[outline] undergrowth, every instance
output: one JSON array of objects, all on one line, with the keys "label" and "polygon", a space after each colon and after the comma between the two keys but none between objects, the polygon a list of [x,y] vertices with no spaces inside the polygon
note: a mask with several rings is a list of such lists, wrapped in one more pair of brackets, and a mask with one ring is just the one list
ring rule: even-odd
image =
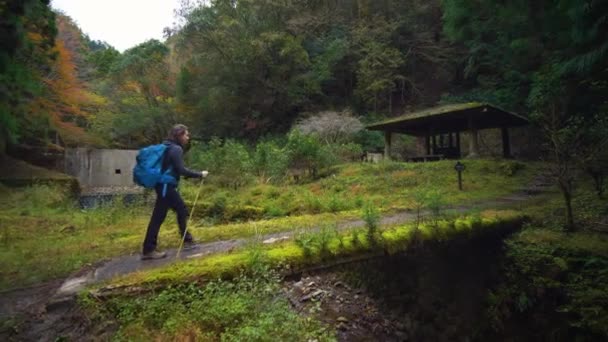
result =
[{"label": "undergrowth", "polygon": [[292,310],[288,301],[282,294],[280,283],[281,279],[277,272],[267,269],[258,269],[250,274],[241,274],[230,281],[218,279],[203,285],[192,283],[182,285],[170,286],[156,293],[137,297],[116,297],[102,304],[82,295],[80,302],[87,310],[90,316],[98,320],[116,320],[120,327],[114,338],[118,341],[148,340],[165,341],[185,340],[236,341],[334,341],[333,331],[312,317],[302,317]]},{"label": "undergrowth", "polygon": [[[543,340],[566,341],[596,341],[608,339],[608,238],[607,229],[601,223],[608,220],[608,200],[599,198],[589,189],[583,187],[578,190],[573,202],[578,231],[573,233],[564,231],[564,216],[563,201],[559,198],[554,198],[538,206],[526,209],[533,220],[522,231],[506,241],[506,256],[500,267],[502,277],[499,283],[490,293],[488,299],[489,303],[487,315],[490,320],[490,329],[516,340],[521,338]],[[517,331],[526,332],[526,336],[519,336]]]}]

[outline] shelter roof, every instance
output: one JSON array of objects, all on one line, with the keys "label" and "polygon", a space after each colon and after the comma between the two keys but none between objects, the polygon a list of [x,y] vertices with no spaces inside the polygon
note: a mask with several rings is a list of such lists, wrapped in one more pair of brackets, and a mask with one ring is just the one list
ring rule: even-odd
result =
[{"label": "shelter roof", "polygon": [[523,126],[529,124],[529,120],[522,116],[498,108],[484,103],[471,102],[467,103],[444,105],[430,108],[410,113],[397,117],[368,125],[366,129],[408,134],[418,136],[423,136],[431,132],[438,134],[461,131],[465,131],[469,129],[469,118],[477,129]]}]

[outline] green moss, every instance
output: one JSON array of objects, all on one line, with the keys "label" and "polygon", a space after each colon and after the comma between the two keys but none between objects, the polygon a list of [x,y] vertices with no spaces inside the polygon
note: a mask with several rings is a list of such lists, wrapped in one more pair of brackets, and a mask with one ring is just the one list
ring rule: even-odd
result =
[{"label": "green moss", "polygon": [[470,103],[453,104],[438,106],[415,112],[406,114],[402,116],[379,122],[368,125],[370,127],[380,126],[393,123],[397,123],[410,120],[415,119],[433,116],[440,115],[452,112],[462,111],[467,110],[480,108],[486,105],[485,104],[476,102],[468,102]]},{"label": "green moss", "polygon": [[[354,254],[369,253],[375,254],[394,253],[406,250],[409,246],[415,228],[411,225],[404,225],[386,230],[381,232],[381,244],[371,244],[366,234],[359,234],[356,244],[351,234],[347,233],[339,238],[335,236],[328,240],[327,245],[329,249],[325,251],[317,245],[313,245],[307,251],[295,242],[286,242],[282,244],[265,248],[265,253],[271,266],[288,265],[292,269],[301,268],[347,257]],[[229,254],[216,255],[174,264],[169,266],[120,277],[112,281],[112,285],[124,286],[143,285],[157,283],[180,283],[197,279],[211,279],[233,275],[248,268],[248,254],[246,250],[238,250]],[[422,241],[429,241],[444,240],[462,235],[467,236],[500,228],[515,228],[522,223],[523,217],[512,211],[492,211],[487,213],[483,213],[484,217],[478,224],[473,224],[478,217],[465,217],[460,220],[471,222],[467,228],[458,232],[454,230],[453,221],[449,221],[432,229],[430,225],[421,225],[419,229],[422,234]]]}]

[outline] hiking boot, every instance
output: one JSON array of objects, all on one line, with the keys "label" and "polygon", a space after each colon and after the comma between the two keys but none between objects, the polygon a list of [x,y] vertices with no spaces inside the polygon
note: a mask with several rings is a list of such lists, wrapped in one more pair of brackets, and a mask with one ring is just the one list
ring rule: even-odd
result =
[{"label": "hiking boot", "polygon": [[166,252],[160,252],[155,250],[155,251],[150,252],[142,254],[141,260],[142,260],[161,259],[166,257]]},{"label": "hiking boot", "polygon": [[182,250],[186,251],[187,250],[192,250],[197,248],[199,246],[192,240],[188,241],[184,241],[183,245]]}]

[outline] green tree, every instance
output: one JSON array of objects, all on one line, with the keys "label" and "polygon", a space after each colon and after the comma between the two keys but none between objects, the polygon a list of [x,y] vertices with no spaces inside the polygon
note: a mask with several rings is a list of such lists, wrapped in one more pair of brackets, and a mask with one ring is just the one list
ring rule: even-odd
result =
[{"label": "green tree", "polygon": [[[225,1],[215,0],[204,6],[194,6],[188,1],[180,11],[185,24],[171,35],[176,42],[176,50],[182,63],[178,86],[179,107],[184,109],[203,135],[234,136],[256,138],[268,132],[286,132],[302,112],[313,112],[349,106],[362,113],[373,109],[384,112],[396,112],[408,103],[435,103],[448,81],[451,50],[441,38],[441,20],[438,1],[405,0],[391,1],[331,1],[279,2],[272,0]],[[424,96],[422,89],[431,89]]]},{"label": "green tree", "polygon": [[105,42],[90,42],[89,45],[90,51],[86,58],[88,63],[89,63],[94,67],[95,71],[95,78],[103,78],[107,76],[110,72],[112,68],[114,63],[119,59],[120,53],[116,49]]},{"label": "green tree", "polygon": [[156,40],[150,40],[127,50],[122,54],[113,58],[108,73],[108,78],[98,85],[98,91],[110,100],[106,107],[98,113],[93,121],[93,128],[100,133],[115,146],[130,147],[135,147],[150,143],[156,143],[164,138],[168,127],[181,119],[177,112],[174,104],[175,82],[167,61],[169,53],[168,47]]},{"label": "green tree", "polygon": [[44,93],[44,88],[40,81],[42,74],[50,69],[54,58],[53,48],[57,30],[55,26],[55,17],[49,6],[49,0],[25,0],[23,1],[6,1],[0,2],[0,19],[2,26],[0,33],[0,153],[4,153],[6,144],[40,136],[40,131],[34,128],[38,127],[45,128],[45,118],[36,116],[28,105],[33,96]]},{"label": "green tree", "polygon": [[444,31],[449,38],[466,46],[467,52],[463,57],[462,83],[467,91],[457,94],[459,99],[485,101],[519,112],[526,112],[529,108],[527,99],[533,85],[535,72],[551,66],[567,86],[569,93],[576,94],[567,105],[576,107],[575,111],[592,113],[597,111],[598,98],[606,95],[593,90],[590,81],[604,79],[608,70],[605,56],[608,51],[608,41],[604,33],[608,29],[606,17],[608,0],[585,2],[569,0],[558,1],[548,0],[534,2],[518,1],[489,1],[473,2],[462,0],[447,0],[442,3],[444,14]]},{"label": "green tree", "polygon": [[305,105],[315,88],[310,72],[311,64],[299,38],[284,29],[284,24],[293,8],[283,3],[262,0],[237,2],[233,7],[230,1],[213,1],[210,7],[203,6],[192,11],[181,33],[181,48],[188,51],[188,58],[178,82],[180,91],[180,104],[192,109],[192,120],[197,123],[203,133],[225,136],[237,136],[256,137],[272,128],[288,129],[298,107]]}]

